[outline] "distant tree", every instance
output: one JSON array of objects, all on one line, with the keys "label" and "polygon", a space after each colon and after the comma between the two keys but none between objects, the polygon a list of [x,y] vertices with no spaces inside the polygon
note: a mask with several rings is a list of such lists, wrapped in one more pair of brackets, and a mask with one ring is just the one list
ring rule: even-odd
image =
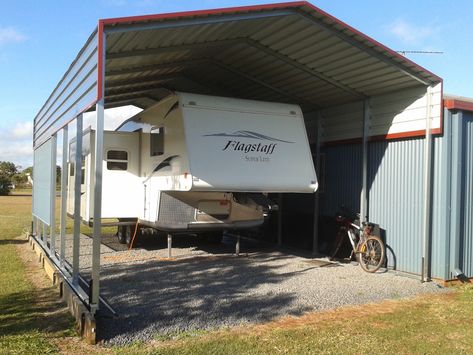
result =
[{"label": "distant tree", "polygon": [[32,178],[33,176],[33,167],[31,166],[26,168],[21,172],[26,175],[28,172]]},{"label": "distant tree", "polygon": [[11,185],[14,184],[13,177],[18,173],[18,169],[16,165],[14,163],[6,161],[0,161],[0,195],[7,195],[11,189]]},{"label": "distant tree", "polygon": [[[57,165],[56,168],[56,182],[57,186],[60,186],[61,182],[61,167]],[[21,173],[25,178],[27,181],[27,174],[31,174],[30,175],[33,180],[33,167],[27,167],[29,168],[25,168]]]},{"label": "distant tree", "polygon": [[0,173],[0,195],[8,195],[9,191],[10,193],[11,178],[9,177],[5,174],[1,172]]},{"label": "distant tree", "polygon": [[0,173],[11,178],[14,175],[18,173],[18,169],[16,165],[14,163],[6,161],[0,161]]}]

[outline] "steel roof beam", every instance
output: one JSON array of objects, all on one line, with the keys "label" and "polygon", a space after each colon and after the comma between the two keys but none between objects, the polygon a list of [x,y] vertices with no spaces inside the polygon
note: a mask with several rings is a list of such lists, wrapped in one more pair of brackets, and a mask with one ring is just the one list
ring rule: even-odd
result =
[{"label": "steel roof beam", "polygon": [[110,24],[106,24],[104,30],[106,34],[121,33],[136,31],[159,29],[168,29],[200,25],[218,24],[219,23],[239,21],[245,21],[265,18],[280,17],[294,14],[294,12],[289,10],[273,10],[269,11],[256,13],[249,13],[229,15],[230,14],[215,15],[203,18],[197,18],[186,20],[179,19],[156,22],[152,22],[145,24],[139,24],[141,25],[127,23],[118,25]]},{"label": "steel roof beam", "polygon": [[316,70],[312,69],[305,65],[268,47],[265,46],[259,42],[252,39],[247,39],[246,41],[249,45],[254,47],[272,56],[276,57],[282,61],[305,72],[322,80],[350,94],[360,98],[364,98],[367,96],[335,80]]},{"label": "steel roof beam", "polygon": [[[333,79],[290,58],[267,47],[257,41],[244,37],[246,38],[236,38],[228,40],[223,40],[208,42],[204,42],[177,46],[173,46],[135,51],[130,51],[119,53],[112,53],[107,55],[107,59],[125,58],[148,55],[153,55],[186,49],[190,50],[202,47],[214,47],[229,46],[233,44],[237,44],[244,43],[252,47],[262,51],[267,54],[277,58],[285,63],[338,88],[356,97],[363,98],[367,96]],[[184,61],[173,63],[165,63],[152,66],[147,66],[142,69],[138,68],[123,69],[108,72],[105,76],[136,73],[147,70],[154,70],[164,68],[170,68],[181,65],[191,65],[201,63],[206,59],[201,59],[194,61]]]},{"label": "steel roof beam", "polygon": [[239,70],[225,64],[225,63],[215,60],[211,61],[218,66],[224,69],[244,78],[259,85],[267,88],[274,92],[276,92],[283,96],[300,103],[303,103],[318,108],[320,107],[316,104],[307,100],[290,94],[281,89],[275,87],[253,76],[247,74]]},{"label": "steel roof beam", "polygon": [[371,56],[391,66],[395,67],[403,73],[423,84],[427,86],[435,82],[419,77],[419,74],[409,69],[370,47],[358,41],[352,37],[342,32],[335,29],[331,26],[321,21],[315,17],[303,12],[299,10],[295,10],[295,12],[305,19],[317,25],[324,30],[346,42],[365,52]]},{"label": "steel roof beam", "polygon": [[112,90],[117,88],[129,86],[136,86],[148,84],[148,85],[159,82],[168,80],[172,80],[180,77],[182,72],[177,72],[179,73],[161,75],[157,75],[144,79],[140,78],[136,79],[125,80],[107,81],[106,84],[106,91],[112,89]]},{"label": "steel roof beam", "polygon": [[156,48],[137,50],[123,51],[125,52],[107,53],[107,60],[112,59],[116,59],[136,57],[161,54],[175,51],[184,50],[190,50],[197,49],[202,47],[206,48],[213,47],[220,47],[243,42],[247,39],[244,37],[242,38],[235,38],[223,40],[212,41],[178,45]]},{"label": "steel roof beam", "polygon": [[163,69],[168,69],[181,66],[197,65],[203,62],[208,61],[208,58],[202,58],[200,59],[190,60],[171,62],[161,63],[147,66],[139,67],[125,67],[109,70],[111,71],[106,71],[105,76],[108,77],[118,75],[134,74],[143,72],[156,70]]}]

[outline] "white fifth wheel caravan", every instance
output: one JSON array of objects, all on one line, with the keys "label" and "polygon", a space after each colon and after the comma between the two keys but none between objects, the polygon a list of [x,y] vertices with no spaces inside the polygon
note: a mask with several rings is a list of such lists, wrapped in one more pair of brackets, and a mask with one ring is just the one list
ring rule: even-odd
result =
[{"label": "white fifth wheel caravan", "polygon": [[[169,232],[193,232],[253,227],[262,224],[266,211],[272,203],[262,193],[279,192],[313,193],[317,188],[317,182],[303,117],[300,107],[295,105],[199,95],[186,93],[176,93],[129,119],[115,131],[104,132],[103,190],[102,219],[114,218],[122,222],[137,222],[142,226]],[[84,132],[83,145],[81,200],[81,218],[87,222],[92,223],[93,191],[94,131],[89,129]],[[70,144],[70,152],[68,213],[73,214],[74,178],[75,168],[75,139]],[[119,238],[121,242],[129,241],[131,227],[119,227]]]}]

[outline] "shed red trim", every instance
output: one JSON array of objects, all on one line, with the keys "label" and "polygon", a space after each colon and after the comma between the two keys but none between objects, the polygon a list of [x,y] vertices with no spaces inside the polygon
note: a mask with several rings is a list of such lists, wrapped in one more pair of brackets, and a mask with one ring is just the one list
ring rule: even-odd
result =
[{"label": "shed red trim", "polygon": [[105,19],[101,20],[104,25],[114,25],[124,23],[137,22],[150,21],[164,19],[170,19],[182,17],[190,17],[194,16],[222,14],[238,12],[243,12],[263,10],[284,8],[293,7],[300,7],[306,5],[311,5],[305,1],[298,1],[296,2],[285,2],[269,4],[234,7],[218,8],[214,9],[198,10],[179,12],[156,14],[137,16],[122,17]]},{"label": "shed red trim", "polygon": [[466,101],[459,99],[445,99],[443,100],[444,104],[444,107],[450,110],[459,109],[457,110],[473,111],[473,102]]},{"label": "shed red trim", "polygon": [[[403,132],[384,135],[378,135],[369,137],[368,141],[371,142],[381,141],[388,140],[386,141],[393,140],[405,139],[414,138],[421,138],[425,137],[426,131],[424,130],[416,130],[418,131]],[[350,139],[340,140],[326,142],[322,142],[322,146],[335,146],[339,145],[360,144],[362,143],[362,138],[354,138]],[[430,130],[432,135],[439,135],[443,134],[443,127]]]}]

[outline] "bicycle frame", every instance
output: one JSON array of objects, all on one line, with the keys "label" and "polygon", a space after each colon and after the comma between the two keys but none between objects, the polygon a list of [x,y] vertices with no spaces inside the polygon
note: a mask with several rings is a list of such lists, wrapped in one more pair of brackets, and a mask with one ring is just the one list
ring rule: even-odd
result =
[{"label": "bicycle frame", "polygon": [[384,261],[385,255],[385,247],[383,242],[380,237],[372,234],[375,225],[367,221],[362,223],[361,226],[355,223],[355,218],[349,218],[347,214],[341,213],[337,213],[335,218],[340,227],[337,237],[338,239],[336,247],[331,257],[334,258],[343,243],[343,237],[346,233],[352,247],[350,258],[351,260],[354,254],[362,269],[367,272],[376,272],[381,266]]}]

